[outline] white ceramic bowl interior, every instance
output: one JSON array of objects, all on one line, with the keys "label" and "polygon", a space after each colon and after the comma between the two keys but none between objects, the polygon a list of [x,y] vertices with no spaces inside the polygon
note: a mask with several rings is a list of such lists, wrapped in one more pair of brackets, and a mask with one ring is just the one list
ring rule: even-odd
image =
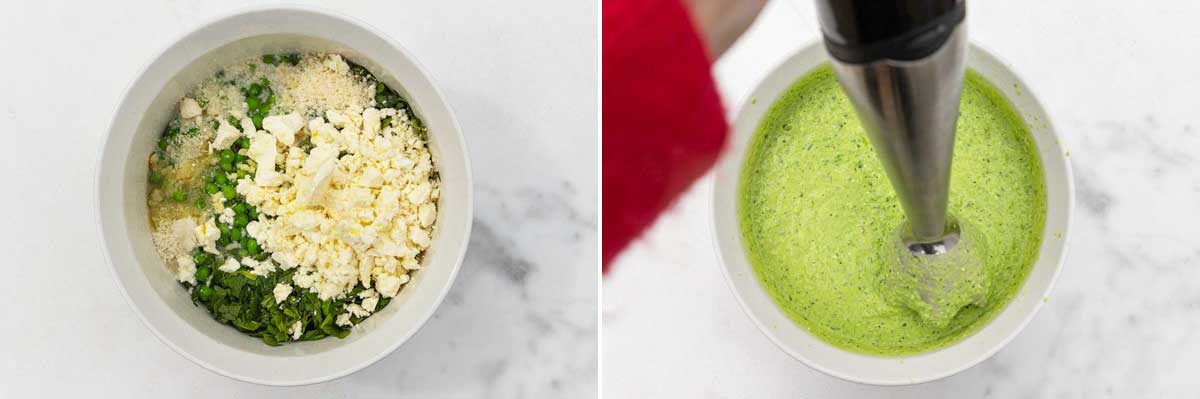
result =
[{"label": "white ceramic bowl interior", "polygon": [[[182,37],[153,60],[132,83],[116,111],[97,163],[96,202],[98,224],[110,265],[132,308],[162,341],[187,358],[215,372],[249,382],[276,385],[298,385],[324,381],[352,373],[384,357],[410,338],[432,314],[450,288],[464,256],[472,224],[472,187],[469,162],[460,129],[446,101],[414,57],[378,31],[346,17],[304,7],[273,7],[251,9],[215,20]],[[245,57],[288,51],[333,52],[365,67],[404,96],[427,125],[432,156],[443,181],[433,242],[424,259],[422,268],[387,308],[364,321],[345,339],[332,338],[273,347],[215,321],[204,308],[193,306],[184,288],[173,277],[154,249],[147,217],[147,158],[186,91],[225,65]]]},{"label": "white ceramic bowl interior", "polygon": [[896,385],[920,383],[952,375],[988,358],[1014,337],[1032,318],[1048,295],[1063,264],[1069,227],[1074,204],[1074,190],[1072,174],[1061,144],[1047,115],[1031,91],[1005,64],[983,49],[973,45],[969,51],[968,66],[981,74],[1006,96],[1026,122],[1035,140],[1044,170],[1047,200],[1047,216],[1038,258],[1023,286],[1014,299],[988,325],[960,342],[936,351],[905,357],[877,357],[849,352],[830,345],[810,334],[787,317],[779,308],[761,284],[746,257],[737,214],[738,181],[748,145],[764,114],[778,97],[799,78],[829,60],[821,44],[813,44],[805,47],[772,71],[749,95],[758,101],[744,101],[732,127],[731,147],[716,169],[713,197],[714,232],[725,274],[742,307],[764,333],[783,350],[813,368],[842,379],[877,385]]}]

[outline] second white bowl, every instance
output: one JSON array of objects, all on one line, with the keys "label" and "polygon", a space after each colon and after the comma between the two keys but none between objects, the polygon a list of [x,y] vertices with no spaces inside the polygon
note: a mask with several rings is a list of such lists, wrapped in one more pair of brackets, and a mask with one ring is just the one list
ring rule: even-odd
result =
[{"label": "second white bowl", "polygon": [[1003,63],[985,50],[972,45],[968,57],[968,67],[976,70],[1006,96],[1026,122],[1035,141],[1043,165],[1047,199],[1047,216],[1038,257],[1021,289],[1002,312],[976,333],[954,344],[936,351],[905,357],[877,357],[845,351],[815,337],[789,319],[765,290],[745,254],[737,211],[738,181],[748,145],[762,118],[773,102],[799,78],[828,61],[828,55],[819,43],[805,47],[772,71],[750,94],[756,102],[744,102],[732,126],[731,146],[716,168],[713,197],[713,226],[718,254],[728,281],[743,308],[764,334],[783,350],[811,367],[833,376],[852,381],[880,385],[916,384],[952,375],[987,359],[1013,338],[1033,317],[1050,291],[1063,265],[1069,227],[1074,205],[1074,189],[1071,168],[1049,118],[1028,87]]}]

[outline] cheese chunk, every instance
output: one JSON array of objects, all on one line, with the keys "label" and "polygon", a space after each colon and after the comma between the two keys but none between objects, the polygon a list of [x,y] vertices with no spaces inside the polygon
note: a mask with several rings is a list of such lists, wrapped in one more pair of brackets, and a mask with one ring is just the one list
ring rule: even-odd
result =
[{"label": "cheese chunk", "polygon": [[180,117],[184,119],[189,119],[197,117],[202,114],[202,110],[197,101],[191,98],[184,98],[180,104]]},{"label": "cheese chunk", "polygon": [[303,331],[303,323],[298,320],[294,322],[290,329],[292,340],[298,340],[301,338]]},{"label": "cheese chunk", "polygon": [[195,278],[196,266],[191,256],[179,256],[176,260],[177,265],[176,270],[176,280],[194,285],[197,283]]},{"label": "cheese chunk", "polygon": [[335,323],[339,326],[343,326],[343,327],[352,325],[351,320],[350,322],[351,314],[349,313],[342,313],[336,317]]},{"label": "cheese chunk", "polygon": [[206,252],[217,254],[218,252],[215,244],[220,236],[220,232],[215,222],[214,218],[210,217],[205,223],[197,226],[193,229],[196,240],[199,246],[203,247]]},{"label": "cheese chunk", "polygon": [[257,185],[265,187],[271,187],[279,185],[282,181],[282,177],[275,171],[275,163],[277,155],[276,144],[276,140],[274,136],[263,132],[257,132],[251,137],[247,156],[257,163],[254,181]]},{"label": "cheese chunk", "polygon": [[394,297],[398,292],[402,284],[400,278],[390,275],[381,277],[377,281],[377,286],[381,296],[389,298]]},{"label": "cheese chunk", "polygon": [[378,297],[370,297],[363,300],[361,305],[363,309],[364,309],[368,312],[375,312],[379,299]]},{"label": "cheese chunk", "polygon": [[268,116],[262,121],[263,128],[272,134],[278,142],[286,146],[292,146],[295,142],[295,134],[303,128],[305,123],[302,117],[296,112],[291,113],[283,116]]},{"label": "cheese chunk", "polygon": [[231,257],[226,259],[224,263],[218,267],[219,270],[228,273],[232,273],[236,272],[240,269],[241,265],[236,259]]},{"label": "cheese chunk", "polygon": [[292,293],[293,287],[289,284],[280,283],[275,286],[273,290],[273,294],[277,304],[279,304],[286,300],[291,293]]},{"label": "cheese chunk", "polygon": [[217,129],[216,136],[210,146],[210,150],[223,150],[228,148],[243,134],[238,129],[229,124],[225,121],[221,120]]}]

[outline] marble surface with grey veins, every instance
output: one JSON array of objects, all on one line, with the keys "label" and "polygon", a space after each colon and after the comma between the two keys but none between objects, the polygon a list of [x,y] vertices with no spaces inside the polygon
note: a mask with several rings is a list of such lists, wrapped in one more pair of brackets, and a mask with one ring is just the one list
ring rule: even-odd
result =
[{"label": "marble surface with grey veins", "polygon": [[[1124,398],[1195,397],[1200,390],[1200,209],[1200,86],[1191,68],[1200,57],[1194,46],[1200,39],[1200,3],[1176,1],[1156,2],[1132,7],[1118,1],[1058,2],[1017,0],[969,2],[970,38],[1006,60],[1044,104],[1070,153],[1077,184],[1076,214],[1066,265],[1045,307],[1013,341],[990,359],[953,377],[917,386],[887,388],[852,384],[813,371],[776,348],[741,310],[716,263],[709,220],[709,178],[696,185],[642,240],[620,258],[603,284],[603,391],[610,397],[785,398]],[[715,76],[731,111],[771,68],[801,46],[819,38],[812,2],[775,0],[743,40],[715,66]]]},{"label": "marble surface with grey veins", "polygon": [[99,143],[125,87],[158,51],[198,24],[252,1],[142,1],[126,3],[49,0],[6,5],[0,16],[0,128],[0,168],[5,176],[0,203],[7,216],[0,234],[5,285],[0,294],[0,398],[45,397],[359,398],[473,398],[594,397],[597,390],[597,150],[597,5],[574,1],[312,2],[366,21],[401,43],[431,72],[459,119],[469,149],[476,186],[476,218],[469,250],[456,283],[432,319],[407,343],[381,361],[353,375],[327,383],[295,388],[266,387],[231,380],[198,367],[159,342],[126,304],[103,258],[92,211],[93,166]]}]

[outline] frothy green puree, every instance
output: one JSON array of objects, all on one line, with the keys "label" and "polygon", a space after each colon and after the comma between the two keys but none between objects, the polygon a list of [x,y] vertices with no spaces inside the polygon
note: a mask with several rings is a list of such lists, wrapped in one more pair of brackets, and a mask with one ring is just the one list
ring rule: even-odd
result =
[{"label": "frothy green puree", "polygon": [[1046,213],[1044,180],[1041,165],[1029,129],[1002,94],[974,71],[967,71],[960,108],[952,172],[950,212],[972,223],[988,244],[987,270],[991,283],[987,307],[966,306],[944,329],[925,325],[911,310],[886,304],[878,291],[885,256],[891,256],[887,241],[904,216],[887,178],[830,67],[824,66],[795,82],[768,110],[749,148],[740,181],[739,216],[749,258],[765,288],[791,319],[822,340],[851,351],[875,355],[894,356],[926,352],[947,346],[977,331],[1004,308],[1021,286],[1037,256]]}]

